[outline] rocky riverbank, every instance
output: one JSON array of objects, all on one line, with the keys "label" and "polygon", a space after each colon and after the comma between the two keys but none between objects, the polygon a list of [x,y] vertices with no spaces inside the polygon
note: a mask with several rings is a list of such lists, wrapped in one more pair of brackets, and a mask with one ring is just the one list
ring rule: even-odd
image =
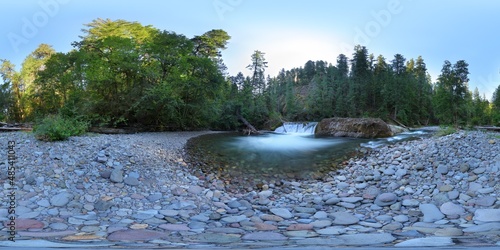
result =
[{"label": "rocky riverbank", "polygon": [[[92,135],[72,138],[64,142],[38,142],[29,132],[0,133],[1,161],[0,184],[2,185],[0,215],[0,246],[73,246],[77,243],[84,246],[157,247],[203,247],[218,246],[232,248],[286,246],[411,246],[448,246],[453,245],[500,246],[500,175],[500,139],[498,133],[461,132],[443,137],[407,142],[371,150],[364,157],[350,160],[344,168],[318,181],[293,181],[281,180],[263,185],[261,190],[236,194],[226,192],[226,181],[213,178],[192,176],[182,158],[182,149],[187,139],[208,132],[144,133],[129,135]],[[15,191],[15,227],[8,226],[12,221],[9,207],[12,187]],[[9,154],[17,157],[14,180],[7,171]],[[15,229],[15,242],[9,241],[11,229]],[[13,153],[6,150],[14,143]]]}]

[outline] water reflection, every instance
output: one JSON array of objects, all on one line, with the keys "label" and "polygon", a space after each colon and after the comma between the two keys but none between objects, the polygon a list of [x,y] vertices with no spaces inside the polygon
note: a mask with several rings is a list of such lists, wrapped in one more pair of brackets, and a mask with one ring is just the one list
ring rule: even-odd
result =
[{"label": "water reflection", "polygon": [[271,132],[255,136],[249,136],[236,133],[221,133],[205,135],[191,139],[187,144],[188,161],[197,166],[206,174],[216,174],[225,180],[242,185],[253,186],[257,183],[267,182],[284,179],[315,179],[324,177],[328,173],[341,166],[342,162],[354,156],[362,147],[373,148],[406,140],[412,140],[427,136],[429,133],[425,131],[413,131],[403,133],[393,137],[378,139],[368,139],[337,137],[318,137],[313,135],[295,134],[283,134]]},{"label": "water reflection", "polygon": [[369,141],[364,139],[321,137],[316,137],[312,135],[287,135],[275,133],[267,133],[256,136],[249,136],[232,133],[206,135],[191,139],[188,143],[188,154],[198,162],[203,162],[202,167],[205,173],[221,172],[233,178],[259,179],[274,178],[272,179],[289,178],[300,179],[317,177],[334,169],[338,164],[352,156],[359,147],[360,143]]}]

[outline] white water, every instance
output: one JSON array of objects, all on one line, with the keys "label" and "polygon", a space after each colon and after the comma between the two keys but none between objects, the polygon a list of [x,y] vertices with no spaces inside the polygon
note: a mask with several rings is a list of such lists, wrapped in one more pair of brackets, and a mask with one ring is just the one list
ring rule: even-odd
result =
[{"label": "white water", "polygon": [[231,146],[251,151],[270,151],[275,152],[279,151],[288,152],[308,152],[342,143],[346,140],[342,138],[316,138],[311,134],[304,132],[299,132],[291,134],[268,134],[256,136],[252,136],[238,137]]},{"label": "white water", "polygon": [[401,141],[410,139],[415,138],[420,138],[428,136],[430,133],[426,131],[421,130],[418,130],[414,131],[410,131],[401,133],[396,135],[392,137],[376,139],[365,143],[363,143],[359,144],[363,147],[370,148],[376,148],[390,144],[396,143]]},{"label": "white water", "polygon": [[282,126],[277,128],[274,132],[276,133],[285,134],[292,134],[307,135],[311,135],[315,133],[315,130],[318,123],[316,122],[306,122],[302,123],[298,122],[287,122],[282,125]]}]

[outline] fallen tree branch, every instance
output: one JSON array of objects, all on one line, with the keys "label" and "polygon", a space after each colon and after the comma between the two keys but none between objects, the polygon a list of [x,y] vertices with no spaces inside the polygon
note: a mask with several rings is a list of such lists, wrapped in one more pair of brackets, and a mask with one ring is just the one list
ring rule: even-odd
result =
[{"label": "fallen tree branch", "polygon": [[263,133],[259,131],[251,124],[240,114],[239,109],[238,109],[236,113],[237,116],[240,121],[244,123],[243,124],[247,126],[248,130],[248,134],[250,135],[252,133],[257,134],[261,134]]}]

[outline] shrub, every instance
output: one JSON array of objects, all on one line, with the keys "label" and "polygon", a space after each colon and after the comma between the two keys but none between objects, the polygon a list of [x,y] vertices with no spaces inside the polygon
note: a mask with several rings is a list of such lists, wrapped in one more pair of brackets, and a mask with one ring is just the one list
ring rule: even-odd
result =
[{"label": "shrub", "polygon": [[71,136],[75,136],[84,134],[88,128],[88,123],[74,119],[69,118],[65,118],[59,115],[52,115],[46,117],[39,122],[34,128],[34,133],[37,139],[44,141],[54,141],[65,140]]}]

